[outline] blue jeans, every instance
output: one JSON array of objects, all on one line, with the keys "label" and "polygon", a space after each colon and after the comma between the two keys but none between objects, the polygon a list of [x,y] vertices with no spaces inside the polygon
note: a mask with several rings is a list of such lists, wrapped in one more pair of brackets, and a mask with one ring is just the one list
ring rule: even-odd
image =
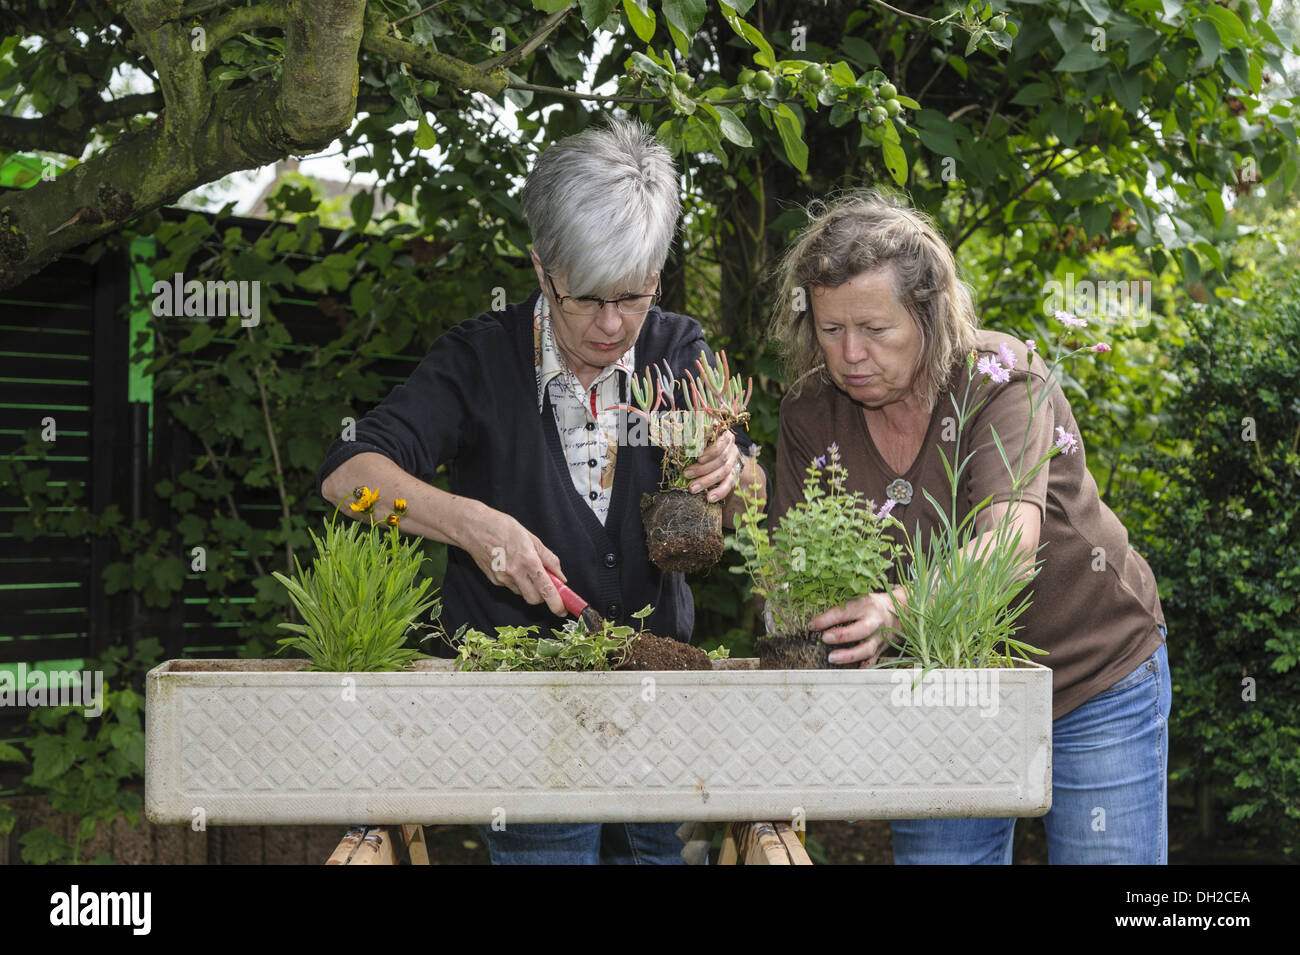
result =
[{"label": "blue jeans", "polygon": [[[1167,723],[1171,706],[1171,687],[1166,646],[1163,642],[1156,652],[1125,678],[1053,723],[1052,807],[1044,819],[1050,864],[1167,864]],[[1015,818],[893,820],[891,824],[895,864],[1011,864]]]},{"label": "blue jeans", "polygon": [[588,824],[510,824],[500,831],[493,831],[490,826],[479,824],[477,829],[489,849],[492,864],[573,865],[624,864],[685,865],[680,854],[684,844],[676,835],[680,823],[592,823]]}]

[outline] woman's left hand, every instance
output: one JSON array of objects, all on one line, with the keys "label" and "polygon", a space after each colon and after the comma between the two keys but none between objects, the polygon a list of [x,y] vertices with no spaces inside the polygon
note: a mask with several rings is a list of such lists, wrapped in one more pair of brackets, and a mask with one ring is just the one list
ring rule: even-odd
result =
[{"label": "woman's left hand", "polygon": [[708,501],[713,502],[724,500],[735,488],[736,465],[742,459],[733,431],[725,430],[700,456],[695,463],[682,472],[685,477],[691,480],[690,490],[693,494],[709,488]]},{"label": "woman's left hand", "polygon": [[810,620],[809,629],[823,632],[823,640],[828,644],[843,647],[830,653],[830,662],[836,665],[858,663],[861,668],[873,666],[888,643],[880,629],[891,624],[893,616],[889,595],[885,593],[872,593],[822,613]]}]

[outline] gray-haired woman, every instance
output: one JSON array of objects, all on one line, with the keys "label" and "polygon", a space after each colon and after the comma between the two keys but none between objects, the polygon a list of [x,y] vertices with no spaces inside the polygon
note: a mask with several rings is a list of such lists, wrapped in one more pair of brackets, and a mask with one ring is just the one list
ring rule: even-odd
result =
[{"label": "gray-haired woman", "polygon": [[[954,458],[951,394],[965,393],[971,350],[1011,366],[1007,381],[978,384],[971,401],[988,396],[966,427],[959,459],[973,453],[959,491],[959,519],[989,495],[994,503],[977,517],[978,531],[988,534],[1006,511],[1019,527],[1026,562],[1041,540],[1043,566],[1032,584],[1032,606],[1018,619],[1024,641],[1050,652],[1042,661],[1053,670],[1053,804],[1045,823],[1052,863],[1166,862],[1166,769],[1170,694],[1164,623],[1154,576],[1099,493],[1081,452],[1056,455],[1018,495],[991,435],[1023,435],[1031,416],[1025,378],[1032,377],[1034,396],[1049,392],[1031,421],[1025,460],[1038,461],[1063,435],[1079,435],[1067,398],[1026,342],[979,327],[967,288],[958,278],[952,254],[928,219],[888,193],[863,192],[811,206],[811,220],[779,267],[782,285],[773,330],[785,348],[795,383],[782,403],[771,516],[776,523],[798,498],[808,463],[835,443],[848,474],[847,486],[878,502],[894,500],[893,515],[927,541],[939,522],[923,491],[943,502],[952,496],[942,457]],[[897,862],[1010,862],[1015,819],[920,819],[893,821],[894,853]],[[883,629],[897,625],[887,593],[875,593],[822,613],[809,624],[835,646],[831,663],[871,665],[885,648]]]},{"label": "gray-haired woman", "polygon": [[[525,302],[458,324],[437,340],[410,378],[356,424],[356,440],[333,444],[317,481],[324,498],[337,505],[362,485],[382,492],[375,513],[381,520],[399,497],[408,501],[401,528],[451,545],[443,589],[443,624],[451,633],[463,624],[490,633],[500,625],[558,627],[565,611],[548,569],[612,622],[631,622],[629,614],[650,603],[656,610],[642,625],[656,634],[689,641],[694,623],[693,597],[681,574],[663,574],[649,562],[638,506],[642,493],[658,489],[661,451],[639,444],[617,407],[629,401],[628,378],[647,366],[667,364],[678,376],[708,349],[697,321],[658,309],[659,280],[680,216],[679,182],[670,154],[641,123],[616,120],[559,141],[540,154],[523,190],[523,205],[534,243],[531,255],[539,286]],[[529,807],[505,808],[505,826],[479,827],[495,863],[681,862],[675,824],[519,824]],[[730,523],[738,506],[734,488],[766,477],[743,451],[751,444],[743,434],[727,432],[686,472],[694,490],[725,502],[724,519]],[[431,486],[435,470],[448,463],[450,494]]]}]

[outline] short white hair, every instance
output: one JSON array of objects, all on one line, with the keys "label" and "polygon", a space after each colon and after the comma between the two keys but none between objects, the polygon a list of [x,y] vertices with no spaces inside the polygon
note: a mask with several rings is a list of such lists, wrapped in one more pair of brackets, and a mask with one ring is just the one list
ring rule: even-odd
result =
[{"label": "short white hair", "polygon": [[566,278],[570,294],[606,296],[642,288],[654,274],[662,271],[682,212],[677,170],[668,149],[640,121],[611,118],[606,128],[591,128],[560,140],[542,152],[528,176],[522,194],[523,211],[532,234],[534,248],[546,272]]}]

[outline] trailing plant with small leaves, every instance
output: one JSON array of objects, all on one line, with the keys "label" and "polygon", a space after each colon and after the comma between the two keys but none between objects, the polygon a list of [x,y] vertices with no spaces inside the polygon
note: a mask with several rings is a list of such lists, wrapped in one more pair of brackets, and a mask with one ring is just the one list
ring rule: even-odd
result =
[{"label": "trailing plant with small leaves", "polygon": [[387,534],[376,527],[371,514],[379,492],[358,488],[349,507],[370,517],[369,527],[360,522],[339,523],[332,515],[323,539],[309,532],[318,552],[313,568],[306,572],[298,562],[297,581],[276,572],[273,576],[283,584],[306,624],[281,623],[281,627],[299,634],[279,640],[281,647],[300,650],[312,660],[309,669],[354,672],[403,670],[423,654],[405,646],[407,636],[421,616],[431,609],[436,618],[441,606],[437,596],[424,597],[432,580],[417,580],[424,559],[418,538],[399,539],[398,522],[407,505],[400,498],[386,523]]},{"label": "trailing plant with small leaves", "polygon": [[[829,463],[823,455],[809,465],[804,484],[804,500],[793,504],[772,533],[762,526],[764,504],[757,494],[741,493],[746,509],[736,517],[737,529],[726,545],[742,554],[744,565],[730,569],[735,573],[748,573],[755,593],[765,598],[777,633],[792,634],[807,631],[808,622],[822,612],[885,587],[887,573],[898,547],[883,533],[891,522],[892,501],[878,509],[862,493],[846,491],[847,470],[840,464],[838,448],[834,444],[828,449]],[[823,467],[826,473],[828,488],[823,487]]]},{"label": "trailing plant with small leaves", "polygon": [[[562,629],[552,630],[554,638],[535,636],[538,627],[502,626],[496,628],[497,637],[489,637],[480,631],[463,626],[447,641],[457,648],[456,668],[465,671],[498,670],[536,671],[542,670],[609,670],[619,665],[626,657],[630,642],[636,631],[633,627],[612,625],[608,620],[597,630],[590,630],[578,618],[567,622]],[[631,615],[639,621],[654,611],[648,606]]]}]

